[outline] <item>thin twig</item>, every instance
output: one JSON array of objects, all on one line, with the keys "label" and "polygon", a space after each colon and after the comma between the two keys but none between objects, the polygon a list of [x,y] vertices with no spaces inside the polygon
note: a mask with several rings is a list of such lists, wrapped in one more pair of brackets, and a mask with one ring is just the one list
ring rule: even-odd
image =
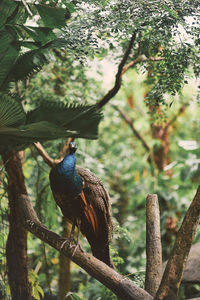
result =
[{"label": "thin twig", "polygon": [[60,151],[59,155],[60,159],[63,159],[67,152],[68,151],[70,142],[71,142],[75,139],[74,138],[70,138],[70,137],[66,139],[63,145],[61,150]]},{"label": "thin twig", "polygon": [[51,158],[44,148],[39,142],[35,143],[34,144],[34,145],[38,152],[42,157],[44,161],[48,166],[52,168],[53,167],[63,159],[66,154],[67,150],[68,150],[69,144],[73,139],[74,138],[68,138],[63,145],[63,146],[59,154],[59,159],[55,159]]},{"label": "thin twig", "polygon": [[168,127],[169,128],[175,121],[176,123],[176,121],[180,115],[184,113],[185,111],[185,106],[184,106],[180,107],[180,108],[175,116],[169,121],[165,127],[165,129],[166,131]]},{"label": "thin twig", "polygon": [[130,127],[132,130],[134,134],[141,142],[146,151],[149,152],[151,151],[151,149],[142,136],[137,130],[133,124],[133,122],[121,109],[114,105],[111,106],[116,109],[124,120]]},{"label": "thin twig", "polygon": [[136,64],[141,62],[152,61],[160,61],[164,59],[163,57],[149,57],[149,58],[144,55],[138,55],[138,57],[129,63],[125,65],[126,62],[130,54],[134,42],[136,38],[136,32],[134,32],[129,43],[128,47],[125,52],[121,62],[120,62],[117,73],[115,77],[115,83],[112,89],[101,99],[97,105],[98,108],[101,108],[109,102],[109,100],[115,96],[119,90],[121,86],[122,75],[130,68]]},{"label": "thin twig", "polygon": [[130,62],[124,66],[122,71],[122,75],[130,68],[137,64],[138,63],[149,61],[159,61],[163,60],[163,57],[151,57],[147,58],[143,53],[143,55],[139,55],[136,59]]}]

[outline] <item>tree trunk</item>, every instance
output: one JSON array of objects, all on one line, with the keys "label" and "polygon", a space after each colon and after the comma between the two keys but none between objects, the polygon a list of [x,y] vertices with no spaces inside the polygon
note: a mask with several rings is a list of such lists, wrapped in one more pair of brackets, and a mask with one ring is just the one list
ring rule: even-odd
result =
[{"label": "tree trunk", "polygon": [[[71,262],[69,258],[67,257],[62,253],[60,253],[59,270],[59,285],[58,296],[58,300],[61,300],[65,299],[65,295],[70,291],[71,285],[70,274]],[[67,221],[63,218],[62,222],[63,228],[63,237],[69,237],[70,233],[70,224],[66,222]],[[68,298],[66,298],[66,300],[70,300],[72,298],[70,297]]]},{"label": "tree trunk", "polygon": [[31,299],[31,291],[30,284],[28,280],[28,274],[27,251],[27,231],[23,225],[19,214],[20,204],[18,201],[18,195],[24,193],[22,194],[27,194],[24,179],[23,171],[22,167],[23,163],[23,159],[22,152],[14,153],[16,152],[9,152],[2,155],[4,163],[8,178],[8,196],[10,212],[9,215],[9,232],[7,241],[6,246],[6,254],[8,270],[8,279],[11,291],[12,299],[14,300]]}]

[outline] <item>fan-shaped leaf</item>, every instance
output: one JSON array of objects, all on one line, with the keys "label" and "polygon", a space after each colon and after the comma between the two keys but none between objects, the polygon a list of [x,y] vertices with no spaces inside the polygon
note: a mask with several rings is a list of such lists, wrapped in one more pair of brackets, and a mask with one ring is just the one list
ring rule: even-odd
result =
[{"label": "fan-shaped leaf", "polygon": [[19,56],[14,65],[9,75],[10,75],[9,81],[14,81],[21,80],[28,77],[32,74],[39,71],[42,67],[45,64],[49,61],[48,59],[49,55],[47,51],[44,49],[36,49],[27,52],[24,54]]},{"label": "fan-shaped leaf", "polygon": [[24,124],[26,119],[26,116],[21,105],[14,99],[11,97],[3,93],[0,93],[0,127],[18,126]]},{"label": "fan-shaped leaf", "polygon": [[71,105],[66,105],[63,103],[57,102],[43,101],[39,107],[29,113],[27,119],[27,123],[39,122],[43,120],[53,122],[59,126],[68,130],[77,131],[80,136],[87,138],[91,138],[95,139],[97,137],[98,125],[102,117],[101,111],[94,105],[90,106],[86,106],[78,105],[77,106]]},{"label": "fan-shaped leaf", "polygon": [[[94,106],[74,106],[70,105],[70,106],[58,103],[45,103],[28,114],[25,125],[16,126],[16,120],[12,124],[12,119],[6,118],[6,122],[2,123],[0,127],[0,152],[19,147],[27,147],[31,143],[39,141],[43,142],[44,141],[51,140],[59,138],[74,137],[93,139],[97,138],[98,130],[98,125],[102,117],[101,112]],[[22,119],[19,118],[18,124],[22,124]],[[8,111],[4,111],[8,114]],[[19,113],[20,117],[21,113]]]},{"label": "fan-shaped leaf", "polygon": [[32,74],[39,71],[43,66],[45,64],[49,62],[50,58],[49,51],[47,50],[54,48],[62,48],[65,43],[65,41],[64,40],[59,38],[48,43],[38,49],[31,50],[19,56],[16,61],[9,73],[9,74],[6,79],[2,88],[4,88],[9,82],[14,81],[21,80],[25,78],[27,78]]}]

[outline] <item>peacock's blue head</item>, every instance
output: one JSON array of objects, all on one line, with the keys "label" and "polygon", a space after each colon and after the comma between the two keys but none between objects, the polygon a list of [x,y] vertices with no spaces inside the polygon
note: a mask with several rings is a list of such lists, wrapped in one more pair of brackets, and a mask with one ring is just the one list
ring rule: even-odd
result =
[{"label": "peacock's blue head", "polygon": [[69,153],[72,154],[76,152],[77,148],[77,146],[75,142],[70,142],[69,147]]}]

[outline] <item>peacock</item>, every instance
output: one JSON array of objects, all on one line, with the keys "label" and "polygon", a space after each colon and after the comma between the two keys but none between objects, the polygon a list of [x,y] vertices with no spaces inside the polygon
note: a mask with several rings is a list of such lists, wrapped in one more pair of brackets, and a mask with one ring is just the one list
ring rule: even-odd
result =
[{"label": "peacock", "polygon": [[76,165],[76,159],[75,154],[77,147],[75,142],[71,142],[69,146],[69,154],[67,154],[61,162],[51,169],[50,174],[50,185],[55,200],[65,218],[72,224],[72,236],[75,225],[87,239],[91,247],[92,252],[94,256],[114,269],[114,266],[109,253],[109,243],[111,239],[113,228],[113,224],[111,214],[110,197],[99,178],[89,170]]}]

